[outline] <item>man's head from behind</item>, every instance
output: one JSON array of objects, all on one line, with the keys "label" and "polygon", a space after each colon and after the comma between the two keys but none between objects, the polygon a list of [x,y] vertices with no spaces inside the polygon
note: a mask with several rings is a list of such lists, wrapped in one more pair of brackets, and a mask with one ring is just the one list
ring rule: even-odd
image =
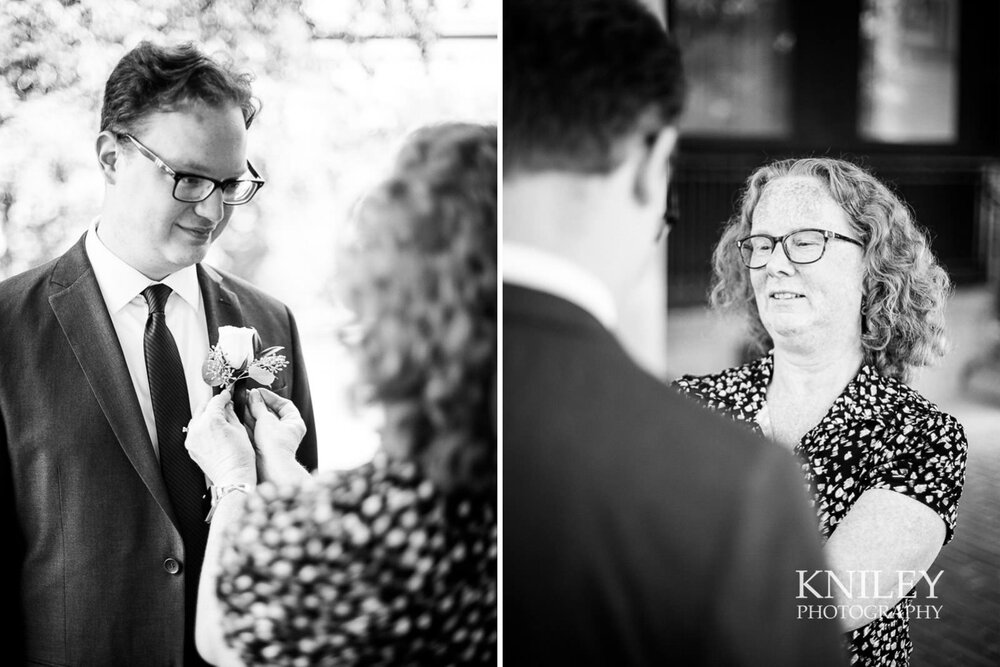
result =
[{"label": "man's head from behind", "polygon": [[259,107],[250,90],[250,75],[236,73],[190,46],[160,47],[144,41],[123,57],[112,72],[106,85],[96,152],[106,183],[106,196],[99,229],[101,240],[116,254],[148,277],[157,279],[202,260],[210,245],[226,227],[234,206],[248,201],[259,187],[246,159],[246,133]]},{"label": "man's head from behind", "polygon": [[504,46],[503,80],[504,176],[556,170],[586,174],[607,174],[622,163],[629,139],[652,140],[660,130],[674,124],[682,109],[684,92],[679,51],[655,17],[635,0],[509,0],[504,3],[504,32],[509,37]]},{"label": "man's head from behind", "polygon": [[625,289],[634,276],[634,267],[648,257],[665,209],[670,157],[677,137],[675,125],[683,104],[684,90],[680,53],[657,19],[636,0],[506,0],[504,6],[503,119],[505,238],[561,255],[596,272],[615,290]]}]

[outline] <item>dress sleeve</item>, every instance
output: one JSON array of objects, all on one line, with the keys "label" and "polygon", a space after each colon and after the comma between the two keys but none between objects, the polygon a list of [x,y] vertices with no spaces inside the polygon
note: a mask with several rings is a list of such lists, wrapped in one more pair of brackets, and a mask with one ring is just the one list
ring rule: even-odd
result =
[{"label": "dress sleeve", "polygon": [[[430,481],[416,477],[414,466],[388,468],[371,464],[348,472],[318,474],[315,484],[300,487],[265,485],[247,499],[245,515],[225,535],[216,594],[222,607],[223,629],[226,639],[246,664],[318,664],[335,656],[338,664],[445,664],[452,660],[473,664],[495,654],[495,624],[496,536],[494,515],[469,503],[458,503],[454,521],[446,521],[446,509]],[[481,539],[452,539],[448,525],[463,525],[462,534],[482,535],[479,526],[492,526],[490,553]],[[492,589],[478,583],[484,578],[493,583]],[[492,631],[485,622],[492,618]]]},{"label": "dress sleeve", "polygon": [[693,375],[685,375],[671,381],[670,384],[676,391],[693,398],[701,398],[699,383],[700,378]]},{"label": "dress sleeve", "polygon": [[706,383],[705,378],[699,376],[689,375],[685,375],[671,381],[670,386],[687,399],[709,408],[719,410],[725,409],[715,402],[716,397],[711,390],[711,386]]},{"label": "dress sleeve", "polygon": [[216,594],[220,602],[223,630],[227,643],[238,652],[244,664],[290,664],[293,659],[312,660],[323,646],[316,639],[325,629],[327,641],[342,641],[346,656],[350,654],[349,639],[361,632],[348,633],[343,626],[331,633],[329,627],[341,625],[333,621],[355,614],[354,595],[344,595],[335,583],[346,579],[353,566],[348,562],[351,538],[340,526],[340,514],[332,504],[328,484],[322,482],[316,487],[291,485],[278,487],[265,483],[245,501],[245,510],[240,519],[229,527],[224,537]]},{"label": "dress sleeve", "polygon": [[950,415],[938,413],[919,424],[905,427],[896,438],[896,448],[887,449],[887,459],[872,469],[868,488],[891,490],[916,499],[934,510],[945,521],[946,530],[945,545],[953,538],[956,522],[958,503],[964,487],[968,445],[963,427]]}]

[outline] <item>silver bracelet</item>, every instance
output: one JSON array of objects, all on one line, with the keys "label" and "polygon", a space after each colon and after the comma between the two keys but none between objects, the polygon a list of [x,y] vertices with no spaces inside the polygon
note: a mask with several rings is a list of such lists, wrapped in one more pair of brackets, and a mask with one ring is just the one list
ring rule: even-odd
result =
[{"label": "silver bracelet", "polygon": [[239,491],[249,495],[253,485],[248,483],[241,483],[222,486],[211,486],[209,490],[211,498],[211,508],[205,520],[206,523],[210,523],[218,505],[222,498],[234,491]]}]

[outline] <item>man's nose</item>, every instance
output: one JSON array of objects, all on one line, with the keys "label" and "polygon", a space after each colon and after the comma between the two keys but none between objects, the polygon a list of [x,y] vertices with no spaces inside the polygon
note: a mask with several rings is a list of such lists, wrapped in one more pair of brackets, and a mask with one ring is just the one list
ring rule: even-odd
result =
[{"label": "man's nose", "polygon": [[202,201],[197,203],[195,210],[196,214],[216,224],[222,221],[225,214],[225,206],[222,199],[222,192],[221,188],[216,188],[209,197]]}]

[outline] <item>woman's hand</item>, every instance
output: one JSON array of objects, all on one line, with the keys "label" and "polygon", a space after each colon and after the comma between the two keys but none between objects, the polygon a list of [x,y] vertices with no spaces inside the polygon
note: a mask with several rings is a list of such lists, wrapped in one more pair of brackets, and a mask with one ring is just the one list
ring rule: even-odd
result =
[{"label": "woman's hand", "polygon": [[306,432],[306,426],[299,412],[293,403],[266,389],[253,389],[248,396],[248,405],[254,421],[253,430],[254,445],[257,451],[258,476],[261,481],[273,482],[277,484],[302,482],[311,479],[310,475],[298,462],[295,457],[297,449]]},{"label": "woman's hand", "polygon": [[254,420],[253,431],[254,443],[261,456],[290,454],[294,457],[300,443],[306,433],[306,426],[299,412],[292,401],[285,399],[266,389],[260,388],[249,391],[248,404]]},{"label": "woman's hand", "polygon": [[185,445],[191,457],[216,486],[246,483],[256,485],[257,479],[254,450],[244,427],[234,413],[231,391],[224,390],[209,401],[200,413],[189,422]]}]

